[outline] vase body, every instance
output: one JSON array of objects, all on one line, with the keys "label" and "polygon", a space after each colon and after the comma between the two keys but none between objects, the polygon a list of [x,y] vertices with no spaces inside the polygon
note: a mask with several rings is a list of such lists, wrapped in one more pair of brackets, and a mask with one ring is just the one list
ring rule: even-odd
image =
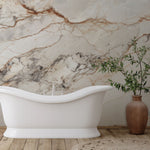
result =
[{"label": "vase body", "polygon": [[133,134],[144,134],[145,129],[147,124],[148,116],[148,109],[146,105],[142,102],[142,96],[132,96],[132,101],[127,105],[126,110],[126,115],[127,123],[129,130],[130,133]]}]

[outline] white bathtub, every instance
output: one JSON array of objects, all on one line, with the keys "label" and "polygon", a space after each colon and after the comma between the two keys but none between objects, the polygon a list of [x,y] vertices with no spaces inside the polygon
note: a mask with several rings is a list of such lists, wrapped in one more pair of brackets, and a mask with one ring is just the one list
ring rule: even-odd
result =
[{"label": "white bathtub", "polygon": [[104,95],[107,90],[112,88],[109,86],[93,86],[85,88],[69,94],[58,96],[48,96],[40,95],[28,92],[18,89],[10,87],[0,86],[0,100],[5,123],[7,127],[6,132],[5,130],[4,136],[12,138],[87,138],[101,136],[97,129],[97,127],[100,121],[102,111]]}]

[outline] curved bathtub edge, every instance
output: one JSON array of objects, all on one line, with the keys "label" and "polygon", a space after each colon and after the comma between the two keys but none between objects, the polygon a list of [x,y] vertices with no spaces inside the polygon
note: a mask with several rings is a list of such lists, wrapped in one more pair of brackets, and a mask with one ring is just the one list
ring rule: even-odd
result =
[{"label": "curved bathtub edge", "polygon": [[12,138],[91,138],[100,136],[100,133],[97,128],[93,128],[79,129],[29,129],[31,128],[27,129],[22,129],[18,128],[20,129],[14,128],[7,128],[4,134],[5,137]]},{"label": "curved bathtub edge", "polygon": [[36,102],[45,103],[63,103],[73,101],[75,100],[89,95],[92,94],[99,92],[103,92],[111,89],[112,87],[108,85],[101,85],[97,86],[90,86],[79,90],[68,94],[56,96],[42,95],[33,93],[19,89],[11,87],[4,86],[0,86],[0,93],[8,94],[11,95],[16,96],[29,100]]}]

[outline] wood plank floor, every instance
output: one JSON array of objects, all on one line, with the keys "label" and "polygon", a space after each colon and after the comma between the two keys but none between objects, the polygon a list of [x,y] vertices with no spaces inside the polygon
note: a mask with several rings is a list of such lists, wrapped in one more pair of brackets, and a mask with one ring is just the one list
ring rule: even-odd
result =
[{"label": "wood plank floor", "polygon": [[73,146],[79,143],[100,139],[110,139],[114,138],[119,140],[121,138],[143,139],[149,139],[150,141],[150,128],[146,129],[146,131],[144,135],[133,135],[129,134],[127,129],[125,128],[110,128],[112,127],[106,128],[101,128],[99,129],[102,135],[101,136],[101,137],[86,139],[17,139],[7,138],[3,136],[5,129],[0,127],[0,150],[71,150]]}]

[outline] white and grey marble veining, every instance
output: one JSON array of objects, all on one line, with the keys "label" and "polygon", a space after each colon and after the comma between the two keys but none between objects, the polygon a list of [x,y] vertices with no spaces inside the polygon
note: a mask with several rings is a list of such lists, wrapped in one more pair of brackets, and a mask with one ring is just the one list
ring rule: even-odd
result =
[{"label": "white and grey marble veining", "polygon": [[44,59],[41,59],[35,56],[40,55],[40,50],[35,50],[34,52],[30,52],[20,56],[12,58],[5,66],[0,72],[0,77],[1,85],[5,85],[9,86],[18,87],[33,92],[43,94],[51,94],[52,82],[56,82],[56,87],[58,91],[56,91],[56,93],[60,92],[62,90],[65,92],[69,89],[72,84],[81,79],[86,75],[90,75],[95,73],[95,68],[94,70],[90,63],[94,63],[97,61],[101,60],[100,56],[92,55],[83,55],[83,54],[79,52],[72,55],[58,55],[60,56],[56,58],[58,59],[53,60],[52,61],[50,57],[44,57]]}]

